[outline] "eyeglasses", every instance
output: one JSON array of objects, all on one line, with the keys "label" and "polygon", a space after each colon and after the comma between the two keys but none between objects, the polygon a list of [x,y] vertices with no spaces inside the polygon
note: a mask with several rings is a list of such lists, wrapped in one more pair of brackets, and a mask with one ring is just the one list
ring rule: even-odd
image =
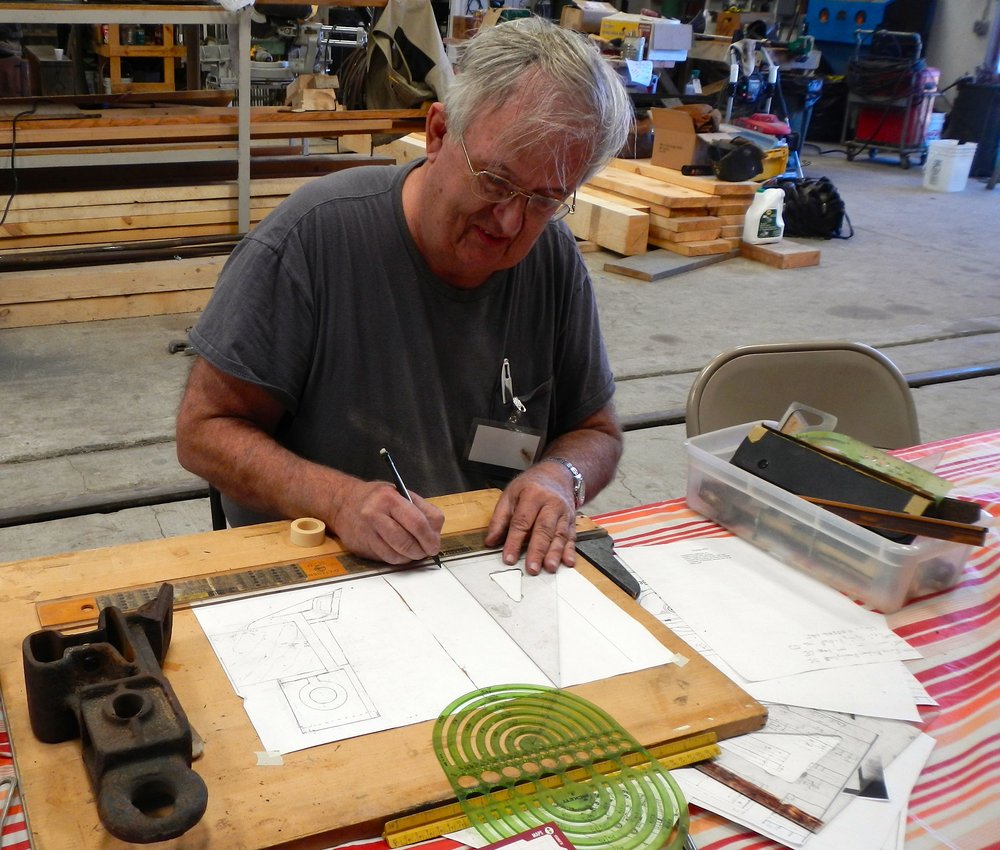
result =
[{"label": "eyeglasses", "polygon": [[472,164],[463,139],[460,143],[466,158],[472,177],[472,193],[480,199],[495,204],[505,203],[517,196],[526,197],[526,212],[555,221],[559,221],[569,214],[575,212],[575,190],[572,202],[568,203],[553,197],[535,193],[525,192],[506,179],[489,171],[475,169]]}]

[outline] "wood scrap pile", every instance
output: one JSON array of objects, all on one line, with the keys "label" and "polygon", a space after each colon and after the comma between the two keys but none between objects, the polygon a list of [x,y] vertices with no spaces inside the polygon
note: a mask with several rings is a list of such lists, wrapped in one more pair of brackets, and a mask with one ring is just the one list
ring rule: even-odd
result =
[{"label": "wood scrap pile", "polygon": [[[639,250],[621,250],[611,245],[602,245],[625,255],[643,253],[649,245],[690,257],[729,253],[739,248],[745,213],[758,186],[753,182],[728,183],[709,177],[688,177],[675,170],[652,165],[646,160],[617,159],[605,170],[592,178],[588,186],[588,194],[593,188],[600,189],[599,200],[628,204],[633,210],[646,213],[648,231],[645,245]],[[603,235],[599,230],[584,238],[601,243]]]}]

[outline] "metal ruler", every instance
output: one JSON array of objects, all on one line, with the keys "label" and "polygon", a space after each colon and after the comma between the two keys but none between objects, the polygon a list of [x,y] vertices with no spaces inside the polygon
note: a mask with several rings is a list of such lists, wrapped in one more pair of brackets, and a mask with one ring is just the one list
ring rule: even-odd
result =
[{"label": "metal ruler", "polygon": [[[366,559],[344,551],[277,564],[203,574],[169,581],[174,587],[174,610],[181,610],[225,599],[240,598],[293,588],[314,582],[334,582],[424,566],[431,563],[430,559],[401,567]],[[163,581],[36,602],[36,611],[41,628],[77,627],[95,624],[102,608],[116,606],[124,613],[136,610],[146,602],[155,598]],[[496,550],[485,546],[485,528],[453,533],[442,538],[441,559],[453,560]],[[578,521],[578,540],[607,537],[607,533],[582,516]]]},{"label": "metal ruler", "polygon": [[[392,566],[343,552],[300,559],[294,562],[211,573],[168,581],[174,586],[174,609],[179,610],[226,599],[239,598],[298,587],[313,582],[334,582],[423,566],[431,563],[430,559],[404,567]],[[164,581],[36,602],[36,610],[40,625],[45,628],[89,625],[95,623],[100,612],[105,607],[116,606],[124,613],[136,610],[146,602],[155,598]],[[455,533],[442,539],[441,558],[456,559],[490,550],[484,544],[485,530]]]},{"label": "metal ruler", "polygon": [[[383,838],[390,848],[397,848],[471,827],[471,822],[458,802],[388,821],[384,827]],[[715,733],[710,732],[647,748],[648,752],[666,769],[672,770],[717,757],[721,753]],[[567,779],[578,781],[586,779],[586,770],[575,769],[558,776],[545,777],[537,783],[549,787],[559,787]],[[513,790],[503,789],[488,796],[491,802],[507,799],[514,793],[531,793],[532,782]],[[622,757],[621,761],[630,766],[640,766],[646,761],[640,753]],[[600,772],[610,774],[618,768],[612,761],[593,766]]]}]

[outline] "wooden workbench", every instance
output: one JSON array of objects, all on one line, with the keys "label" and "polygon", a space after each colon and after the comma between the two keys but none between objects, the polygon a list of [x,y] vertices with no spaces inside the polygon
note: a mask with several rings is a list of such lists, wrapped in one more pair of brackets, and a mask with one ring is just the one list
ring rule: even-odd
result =
[{"label": "wooden workbench", "polygon": [[[378,835],[388,817],[452,799],[452,792],[433,752],[430,721],[288,754],[279,766],[258,766],[257,754],[263,748],[192,611],[176,612],[172,643],[163,667],[194,727],[205,740],[205,755],[194,765],[209,787],[208,813],[181,838],[157,846],[175,848],[323,847],[348,839]],[[4,614],[0,627],[0,679],[28,823],[35,850],[123,848],[100,824],[76,740],[50,746],[34,739],[29,726],[22,673],[21,641],[39,627],[35,603],[72,595],[237,569],[298,561],[304,556],[338,552],[336,540],[306,551],[290,544],[287,523],[280,522],[15,562],[0,566],[0,598]],[[686,665],[670,664],[571,689],[610,713],[639,741],[649,746],[709,730],[726,737],[760,728],[766,715],[763,708],[589,565],[580,562],[578,569],[651,631],[672,651],[688,658]],[[446,512],[445,534],[484,528],[498,491],[480,491],[436,500]]]}]

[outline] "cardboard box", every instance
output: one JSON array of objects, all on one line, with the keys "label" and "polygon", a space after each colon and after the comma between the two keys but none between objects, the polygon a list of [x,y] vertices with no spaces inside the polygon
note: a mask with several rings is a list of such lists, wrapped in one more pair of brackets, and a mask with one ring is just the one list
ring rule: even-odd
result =
[{"label": "cardboard box", "polygon": [[610,3],[597,0],[574,0],[566,4],[561,10],[559,23],[561,27],[577,31],[595,34],[599,33],[602,19],[618,12],[617,8]]},{"label": "cardboard box", "polygon": [[731,138],[729,133],[696,133],[692,116],[683,110],[654,108],[649,110],[654,129],[653,147],[651,160],[652,164],[679,170],[685,165],[694,164],[706,164],[708,160],[708,148],[712,141]]},{"label": "cardboard box", "polygon": [[285,105],[291,107],[292,111],[336,111],[338,106],[335,89],[338,84],[337,76],[302,74],[290,83],[285,92]]},{"label": "cardboard box", "polygon": [[645,37],[647,48],[646,59],[656,60],[684,61],[692,44],[693,35],[691,26],[669,18],[654,18],[647,16],[623,13],[617,13],[603,18],[600,23],[600,37],[607,40],[631,37]]}]

